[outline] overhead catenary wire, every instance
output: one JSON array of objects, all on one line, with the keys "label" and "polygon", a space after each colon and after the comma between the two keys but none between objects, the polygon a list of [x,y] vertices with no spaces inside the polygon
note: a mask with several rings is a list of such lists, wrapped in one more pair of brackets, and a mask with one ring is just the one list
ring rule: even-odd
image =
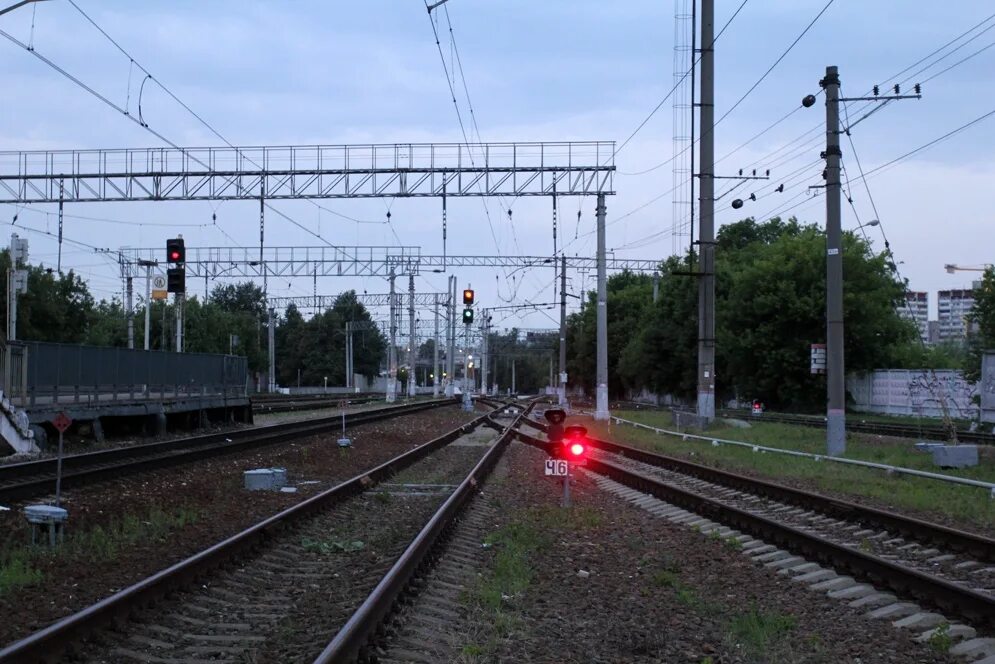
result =
[{"label": "overhead catenary wire", "polygon": [[[991,14],[892,76],[879,84],[883,85],[888,81],[897,79],[910,72],[914,72],[899,82],[903,85],[908,83],[916,76],[929,70],[951,54],[962,48],[979,35],[973,37],[939,58],[934,58],[949,47],[980,29],[982,34],[995,25],[984,27],[995,18],[995,14]],[[822,124],[817,124],[765,156],[759,158],[744,168],[750,168],[763,164],[774,170],[796,160],[815,147],[821,139]],[[802,106],[797,106],[772,124],[722,157],[719,161],[725,160],[796,113]],[[994,44],[990,44],[925,79],[930,80],[946,73],[984,51]],[[654,197],[631,211],[627,216],[643,209],[674,191],[667,191]],[[680,155],[675,155],[671,158],[643,172],[648,172],[672,162]],[[861,107],[861,111],[872,105],[880,106],[882,102],[868,102]],[[807,201],[790,206],[788,210],[803,206]],[[771,158],[784,153],[776,162],[770,162]],[[978,122],[988,115],[977,118]],[[924,63],[929,63],[922,67],[915,69]],[[924,149],[929,146],[921,146],[919,150]]]}]

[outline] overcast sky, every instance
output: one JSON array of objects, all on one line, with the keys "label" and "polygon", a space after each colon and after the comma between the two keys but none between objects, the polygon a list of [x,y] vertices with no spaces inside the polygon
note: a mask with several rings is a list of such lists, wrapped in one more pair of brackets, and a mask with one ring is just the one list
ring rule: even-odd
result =
[{"label": "overcast sky", "polygon": [[[185,103],[235,145],[271,145],[459,141],[463,140],[423,0],[368,0],[362,3],[213,1],[143,2],[76,0],[92,19]],[[447,6],[481,136],[486,141],[625,140],[674,85],[674,0],[603,2],[583,0],[450,0]],[[770,182],[748,183],[717,202],[717,222],[781,213],[823,225],[824,198],[805,194],[823,170],[819,160],[823,104],[797,111],[744,148],[737,147],[796,108],[804,94],[816,93],[827,64],[839,65],[844,95],[864,96],[873,84],[904,80],[932,61],[896,75],[993,13],[990,0],[963,0],[953,7],[923,0],[895,2],[836,0],[780,64],[715,128],[719,175],[743,168],[772,169]],[[992,261],[991,183],[995,174],[995,116],[867,179],[876,213],[862,184],[852,185],[853,205],[863,221],[880,217],[881,227],[866,229],[877,249],[883,249],[882,227],[913,290],[933,290],[968,286],[975,273],[945,274],[943,264],[976,265]],[[19,47],[2,38],[0,150],[156,146],[162,143]],[[189,246],[258,245],[258,204],[249,202],[201,203],[168,202],[67,205],[66,237],[100,247],[163,246],[165,239],[181,231]],[[890,103],[854,128],[851,136],[866,172],[995,109],[994,47],[924,83],[922,99]],[[608,244],[620,258],[663,258],[672,253],[673,186],[673,116],[670,99],[617,155],[616,195],[608,200]],[[66,0],[50,0],[0,16],[0,27],[135,115],[142,74]],[[749,0],[716,44],[716,118],[724,116],[823,8],[827,0]],[[441,254],[441,202],[434,200],[322,201],[324,207],[369,223],[348,222],[301,200],[273,204],[329,243],[341,245],[405,244]],[[496,246],[480,199],[449,201],[449,253],[548,255],[552,250],[552,204],[546,199],[516,201],[512,225],[497,202],[489,205]],[[515,274],[509,283],[501,271],[460,269],[459,283],[472,282],[483,305],[504,303],[500,298],[551,302],[554,274],[548,269]],[[149,84],[141,101],[144,120],[156,131],[183,146],[219,145],[222,141],[160,90]],[[559,199],[560,237],[569,254],[594,255],[594,199]],[[116,266],[105,256],[66,242],[62,262],[84,274],[99,298],[121,293]],[[995,17],[972,34],[976,39],[912,79],[903,91],[995,41]],[[323,241],[270,213],[266,239],[274,245],[321,245]],[[19,210],[19,223],[41,231],[55,231],[54,205]],[[325,279],[317,284],[321,294],[350,288],[383,293],[384,280]],[[54,265],[57,245],[50,237],[10,227],[30,238],[32,260]],[[311,294],[312,282],[269,282],[272,294]],[[556,311],[522,316],[525,327],[552,327]],[[718,0],[716,25],[723,26],[741,0]],[[419,291],[444,290],[444,275],[418,279]],[[439,33],[448,67],[453,53],[444,13]],[[844,163],[851,179],[859,175],[852,148],[843,141]],[[733,211],[730,200],[752,193],[760,200]],[[844,203],[844,229],[858,225],[852,208]],[[5,206],[2,219],[13,219],[14,206]],[[581,289],[580,275],[571,275],[572,288]]]}]

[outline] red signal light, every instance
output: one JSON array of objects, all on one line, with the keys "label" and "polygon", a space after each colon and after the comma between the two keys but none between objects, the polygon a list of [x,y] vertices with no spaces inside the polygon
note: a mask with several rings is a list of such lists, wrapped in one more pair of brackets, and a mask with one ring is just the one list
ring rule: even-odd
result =
[{"label": "red signal light", "polygon": [[583,455],[585,451],[585,447],[582,443],[578,442],[573,442],[569,447],[570,453],[575,457],[579,457]]},{"label": "red signal light", "polygon": [[176,262],[180,259],[180,255],[181,256],[179,252],[174,250],[170,253],[169,258],[171,262]]}]

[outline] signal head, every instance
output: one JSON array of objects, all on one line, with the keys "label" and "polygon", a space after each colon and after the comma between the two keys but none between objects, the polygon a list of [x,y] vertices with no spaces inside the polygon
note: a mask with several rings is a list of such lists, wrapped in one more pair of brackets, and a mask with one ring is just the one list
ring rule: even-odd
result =
[{"label": "signal head", "polygon": [[463,289],[463,301],[464,305],[473,305],[475,296],[474,290],[470,289]]},{"label": "signal head", "polygon": [[181,263],[185,262],[185,246],[183,238],[173,238],[167,240],[166,245],[167,262],[172,263]]},{"label": "signal head", "polygon": [[463,311],[463,323],[467,325],[472,325],[474,318],[474,314],[473,309],[469,308],[465,308]]}]

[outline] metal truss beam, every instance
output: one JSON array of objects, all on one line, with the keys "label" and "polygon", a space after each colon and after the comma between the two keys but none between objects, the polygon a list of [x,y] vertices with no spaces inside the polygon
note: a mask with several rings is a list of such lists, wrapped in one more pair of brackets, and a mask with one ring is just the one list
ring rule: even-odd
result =
[{"label": "metal truss beam", "polygon": [[[326,310],[333,307],[340,294],[334,295],[319,295],[268,297],[269,306],[282,310],[291,304],[300,309],[315,309]],[[379,307],[390,306],[390,293],[362,293],[356,292],[356,299],[366,307]],[[440,315],[449,295],[445,293],[415,293],[415,306],[429,307],[435,305],[437,295],[440,308]],[[409,302],[409,294],[397,292],[395,296],[395,301],[398,306],[405,305]]]},{"label": "metal truss beam", "polygon": [[119,201],[308,199],[406,197],[537,196],[567,196],[613,194],[615,142],[544,142],[282,146],[112,149],[0,152],[0,203],[112,202]]},{"label": "metal truss beam", "polygon": [[[186,268],[188,278],[231,278],[365,276],[389,277],[392,269],[396,275],[417,275],[423,272],[442,273],[451,268],[467,267],[488,268],[517,268],[556,267],[557,260],[548,256],[462,256],[422,255],[419,247],[356,246],[352,247],[264,247],[261,261],[259,248],[205,247],[186,247]],[[138,276],[139,266],[162,259],[164,250],[160,248],[121,248],[118,253],[123,277]],[[660,270],[660,261],[653,259],[621,259],[610,255],[605,259],[608,271],[654,272]],[[566,268],[580,270],[596,270],[596,257],[566,257]]]}]

